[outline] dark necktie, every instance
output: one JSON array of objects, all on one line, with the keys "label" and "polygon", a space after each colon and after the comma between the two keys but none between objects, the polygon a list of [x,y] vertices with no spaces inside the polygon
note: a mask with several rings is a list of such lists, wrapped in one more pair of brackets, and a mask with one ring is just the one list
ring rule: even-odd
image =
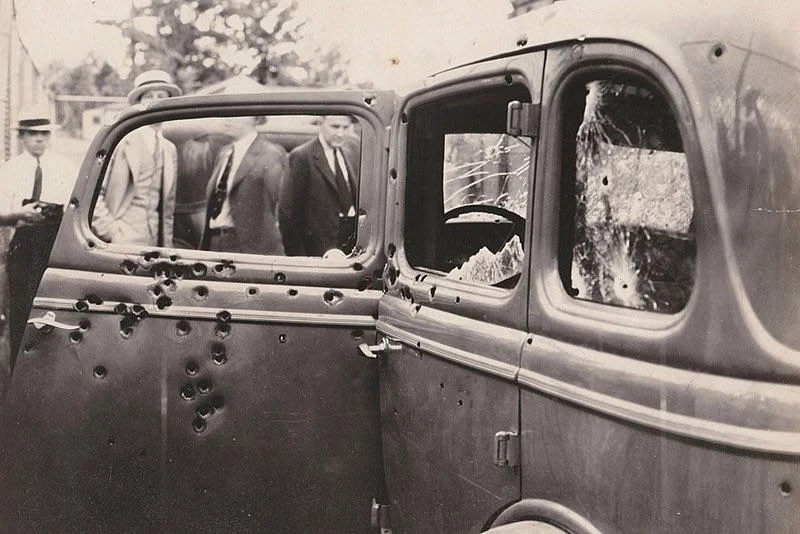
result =
[{"label": "dark necktie", "polygon": [[346,215],[354,204],[352,193],[339,163],[340,154],[341,154],[340,150],[337,147],[334,151],[334,157],[335,175],[341,212]]},{"label": "dark necktie", "polygon": [[215,219],[220,213],[225,200],[227,196],[228,181],[234,155],[233,148],[231,149],[224,168],[210,199],[208,208],[210,218]]},{"label": "dark necktie", "polygon": [[33,190],[31,196],[31,200],[36,201],[40,200],[41,195],[42,191],[42,170],[38,156],[36,159],[37,164],[34,175],[34,181]]}]

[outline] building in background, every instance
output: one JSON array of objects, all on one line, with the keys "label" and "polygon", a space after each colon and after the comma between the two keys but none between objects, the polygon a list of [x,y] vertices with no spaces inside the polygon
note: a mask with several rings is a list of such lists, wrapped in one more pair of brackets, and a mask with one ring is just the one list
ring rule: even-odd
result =
[{"label": "building in background", "polygon": [[24,107],[34,107],[42,110],[46,109],[53,113],[53,96],[46,87],[44,77],[32,60],[20,36],[16,20],[15,0],[0,0],[0,155],[3,161],[20,152],[12,127],[16,122],[20,109]]}]

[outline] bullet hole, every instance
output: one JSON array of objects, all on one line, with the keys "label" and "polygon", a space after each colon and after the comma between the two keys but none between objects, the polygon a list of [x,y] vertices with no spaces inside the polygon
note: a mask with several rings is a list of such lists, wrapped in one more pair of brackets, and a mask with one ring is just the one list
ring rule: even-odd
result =
[{"label": "bullet hole", "polygon": [[149,316],[149,314],[145,308],[140,304],[135,304],[130,308],[130,312],[138,318],[145,318]]},{"label": "bullet hole", "polygon": [[78,343],[82,341],[83,335],[83,334],[77,331],[72,331],[69,336],[70,340],[74,343]]},{"label": "bullet hole", "polygon": [[401,114],[401,123],[406,124],[408,121],[408,117],[406,113],[402,113],[404,114]]},{"label": "bullet hole", "polygon": [[628,284],[627,283],[623,283],[622,286],[623,289],[627,289],[628,288]]},{"label": "bullet hole", "polygon": [[121,268],[123,273],[127,275],[131,275],[135,273],[137,266],[133,261],[129,260],[124,260],[121,264]]},{"label": "bullet hole", "polygon": [[176,322],[175,332],[177,336],[182,337],[187,336],[191,331],[191,327],[188,321],[182,320]]},{"label": "bullet hole", "polygon": [[455,303],[460,303],[460,296],[456,296],[455,299]]},{"label": "bullet hole", "polygon": [[714,58],[720,58],[725,52],[725,48],[724,44],[718,43],[712,48],[712,54]]},{"label": "bullet hole", "polygon": [[176,262],[179,258],[178,256],[173,254],[174,255],[170,255],[169,260],[173,262]]},{"label": "bullet hole", "polygon": [[197,388],[198,392],[202,394],[206,394],[212,389],[212,385],[209,379],[201,379],[198,383]]},{"label": "bullet hole", "polygon": [[351,331],[351,336],[356,339],[360,339],[362,338],[364,333],[363,330],[359,329],[355,329]]},{"label": "bullet hole", "polygon": [[222,323],[217,325],[215,329],[215,335],[219,338],[223,339],[228,337],[231,332],[231,325],[228,323]]},{"label": "bullet hole", "polygon": [[163,310],[172,305],[172,299],[165,295],[160,295],[156,301],[156,305],[159,310]]},{"label": "bullet hole", "polygon": [[419,341],[416,342],[416,347],[419,348],[421,347],[421,342]]},{"label": "bullet hole", "polygon": [[334,289],[329,289],[324,292],[323,297],[324,302],[330,306],[334,306],[338,304],[343,300],[344,296],[342,292]]},{"label": "bullet hole", "polygon": [[93,376],[96,378],[100,379],[104,378],[107,374],[107,371],[105,367],[101,365],[99,365],[94,367],[93,372]]},{"label": "bullet hole", "polygon": [[151,294],[152,292],[153,296],[157,297],[163,293],[163,290],[160,285],[155,285],[151,290]]},{"label": "bullet hole", "polygon": [[526,340],[528,345],[532,345],[533,343],[533,338],[529,338],[531,337],[527,338],[527,340]]},{"label": "bullet hole", "polygon": [[102,305],[103,303],[103,299],[97,295],[95,294],[89,294],[84,297],[84,300],[88,301],[90,304],[97,305]]},{"label": "bullet hole", "polygon": [[287,334],[283,333],[281,334],[279,334],[279,342],[283,344],[284,343],[286,343],[287,339]]},{"label": "bullet hole", "polygon": [[790,495],[792,491],[792,487],[791,483],[787,481],[783,481],[779,486],[779,489],[782,496],[786,497],[790,496]]},{"label": "bullet hole", "polygon": [[195,432],[200,433],[205,431],[207,425],[204,419],[198,416],[193,420],[192,425],[192,427]]},{"label": "bullet hole", "polygon": [[387,266],[389,267],[386,270],[386,278],[390,286],[393,286],[396,282],[397,278],[397,274],[398,274],[395,268],[391,266]]},{"label": "bullet hole", "polygon": [[97,165],[98,164],[102,164],[103,161],[107,153],[105,149],[102,149],[97,152],[95,156]]},{"label": "bullet hole", "polygon": [[413,315],[417,315],[421,309],[421,305],[419,304],[417,304],[412,307],[412,313]]},{"label": "bullet hole", "polygon": [[213,397],[212,398],[210,402],[211,402],[211,406],[216,410],[218,410],[224,407],[225,403],[225,401],[223,397],[218,395]]},{"label": "bullet hole", "polygon": [[76,197],[72,197],[69,202],[69,206],[72,208],[78,208],[79,206],[79,201]]},{"label": "bullet hole", "polygon": [[79,325],[80,331],[84,332],[88,331],[91,327],[91,322],[87,319],[82,319],[79,323]]},{"label": "bullet hole", "polygon": [[80,300],[76,301],[73,307],[76,311],[82,312],[86,312],[89,308],[89,304],[85,301],[83,300]]},{"label": "bullet hole", "polygon": [[604,176],[602,180],[602,184],[605,186],[607,186],[609,183],[608,177],[606,176]]},{"label": "bullet hole", "polygon": [[195,263],[192,267],[192,274],[196,277],[204,277],[207,273],[207,268],[205,264],[201,263]]},{"label": "bullet hole", "polygon": [[568,295],[572,297],[574,297],[578,296],[580,292],[578,288],[569,288],[567,291]]},{"label": "bullet hole", "polygon": [[235,272],[235,267],[230,260],[222,260],[221,263],[214,266],[214,271],[221,277],[227,277],[232,276]]},{"label": "bullet hole", "polygon": [[286,275],[281,272],[279,272],[274,275],[274,278],[275,282],[280,283],[285,283],[286,279]]},{"label": "bullet hole", "polygon": [[199,371],[199,366],[196,362],[192,361],[191,361],[186,364],[185,371],[187,375],[191,376],[196,375]]},{"label": "bullet hole", "polygon": [[192,289],[192,295],[195,300],[204,300],[208,295],[209,291],[206,286],[198,286]]},{"label": "bullet hole", "polygon": [[137,320],[134,316],[130,315],[125,315],[120,321],[120,329],[123,330],[133,327]]},{"label": "bullet hole", "polygon": [[404,300],[410,300],[412,299],[412,295],[410,290],[408,286],[404,286],[400,288],[400,294]]},{"label": "bullet hole", "polygon": [[120,336],[124,339],[128,339],[132,336],[133,332],[133,328],[131,327],[125,327],[120,329]]},{"label": "bullet hole", "polygon": [[442,382],[439,383],[439,388],[442,389],[444,388],[444,383]]},{"label": "bullet hole", "polygon": [[195,395],[195,390],[193,384],[187,384],[180,390],[180,396],[185,400],[190,400],[194,399]]},{"label": "bullet hole", "polygon": [[364,268],[363,264],[359,263],[360,262],[356,262],[352,264],[352,268],[356,271],[362,271]]},{"label": "bullet hole", "polygon": [[396,246],[392,243],[391,242],[388,246],[388,251],[387,249],[388,255],[388,257],[391,258],[393,257],[396,251]]},{"label": "bullet hole", "polygon": [[513,78],[510,74],[506,74],[504,78],[504,80],[507,85],[511,85],[513,82]]},{"label": "bullet hole", "polygon": [[226,310],[222,310],[216,314],[216,319],[221,322],[225,323],[230,322],[232,317],[230,312]]},{"label": "bullet hole", "polygon": [[172,268],[172,277],[180,280],[184,278],[186,273],[184,266],[180,265],[174,265]]},{"label": "bullet hole", "polygon": [[429,290],[429,295],[431,300],[433,300],[436,292],[436,287],[434,284]]},{"label": "bullet hole", "polygon": [[92,249],[93,248],[95,247],[95,242],[92,240],[88,240],[87,243],[88,248]]},{"label": "bullet hole", "polygon": [[107,444],[111,446],[113,446],[115,443],[115,439],[113,436],[107,438]]},{"label": "bullet hole", "polygon": [[372,96],[364,98],[364,100],[365,104],[371,107],[374,101],[374,97],[370,97]]},{"label": "bullet hole", "polygon": [[528,43],[528,38],[524,36],[522,36],[516,41],[516,45],[519,47],[523,47],[527,45]]},{"label": "bullet hole", "polygon": [[422,274],[420,277],[419,281],[423,282],[427,278],[427,274]]},{"label": "bullet hole", "polygon": [[31,342],[26,344],[25,345],[23,349],[25,353],[29,353],[33,351],[35,349],[36,345],[35,343]]},{"label": "bullet hole", "polygon": [[257,295],[259,291],[257,287],[249,287],[247,290],[247,295],[249,296],[253,296]]},{"label": "bullet hole", "polygon": [[174,289],[176,288],[176,284],[174,280],[170,279],[165,279],[162,283],[164,287],[170,289]]},{"label": "bullet hole", "polygon": [[160,254],[158,251],[149,251],[151,252],[146,252],[143,256],[145,261],[149,262],[159,258]]},{"label": "bullet hole", "polygon": [[212,409],[210,404],[202,403],[197,407],[195,411],[197,415],[203,418],[209,417],[212,413]]},{"label": "bullet hole", "polygon": [[463,400],[461,399],[460,398],[457,402],[457,404],[459,407],[463,406]]},{"label": "bullet hole", "polygon": [[364,291],[369,288],[370,285],[372,281],[371,277],[367,277],[362,279],[357,282],[356,289],[359,291]]},{"label": "bullet hole", "polygon": [[220,365],[224,365],[227,361],[226,350],[224,345],[218,343],[213,345],[211,350],[212,356],[212,360],[215,364]]},{"label": "bullet hole", "polygon": [[297,296],[298,294],[298,293],[297,289],[292,288],[287,291],[288,296],[293,297]]},{"label": "bullet hole", "polygon": [[396,169],[392,168],[389,172],[390,178],[395,181],[398,175],[398,174]]}]

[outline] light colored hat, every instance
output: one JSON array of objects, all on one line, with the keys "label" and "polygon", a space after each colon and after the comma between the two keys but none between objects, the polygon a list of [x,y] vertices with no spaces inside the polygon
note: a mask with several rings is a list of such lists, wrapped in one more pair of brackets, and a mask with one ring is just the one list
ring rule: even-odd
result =
[{"label": "light colored hat", "polygon": [[178,96],[182,94],[182,90],[174,83],[172,78],[167,72],[160,70],[150,70],[142,73],[137,76],[134,81],[134,89],[127,95],[128,101],[131,105],[137,103],[143,94],[148,91],[155,90],[164,90],[168,92],[170,96]]},{"label": "light colored hat", "polygon": [[23,108],[20,112],[18,120],[18,125],[13,129],[20,131],[27,131],[50,132],[58,129],[61,125],[52,124],[48,113],[35,109],[27,109]]}]

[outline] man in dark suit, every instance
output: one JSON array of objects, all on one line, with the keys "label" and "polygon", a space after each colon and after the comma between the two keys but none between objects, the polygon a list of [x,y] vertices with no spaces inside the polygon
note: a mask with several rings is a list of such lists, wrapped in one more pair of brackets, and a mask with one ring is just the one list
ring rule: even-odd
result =
[{"label": "man in dark suit", "polygon": [[359,143],[352,134],[352,119],[347,116],[327,116],[322,118],[319,134],[316,138],[292,150],[289,155],[289,174],[281,189],[279,208],[280,227],[287,256],[323,256],[327,250],[338,249],[350,254],[354,246],[357,217],[360,153]]},{"label": "man in dark suit", "polygon": [[231,117],[221,119],[223,131],[234,135],[237,140],[222,149],[217,157],[206,191],[207,204],[205,225],[200,248],[215,251],[278,255],[283,255],[284,251],[278,224],[277,209],[281,183],[286,173],[287,157],[283,149],[259,135],[256,127],[257,117]]}]

